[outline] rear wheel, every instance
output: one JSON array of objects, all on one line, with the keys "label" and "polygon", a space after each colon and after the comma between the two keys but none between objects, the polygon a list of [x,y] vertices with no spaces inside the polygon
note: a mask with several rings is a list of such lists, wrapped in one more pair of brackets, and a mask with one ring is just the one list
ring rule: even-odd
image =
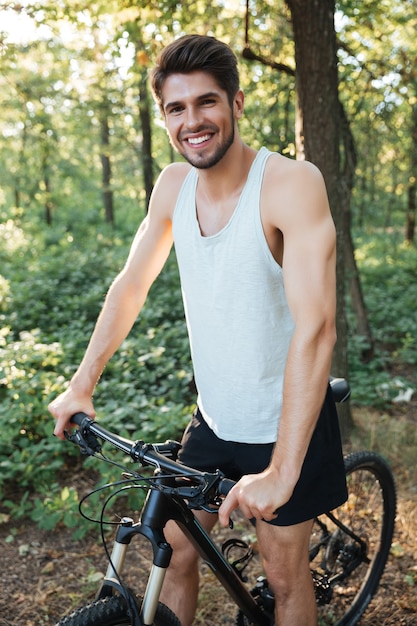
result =
[{"label": "rear wheel", "polygon": [[316,591],[319,607],[319,626],[352,626],[358,622],[376,591],[388,557],[393,536],[396,507],[396,496],[393,476],[385,460],[374,452],[359,452],[348,456],[345,461],[348,490],[348,501],[331,513],[319,517],[314,524],[310,547],[311,566],[316,584]]},{"label": "rear wheel", "polygon": [[[86,606],[75,611],[68,616],[61,619],[55,626],[129,626],[131,623],[126,604],[124,600],[121,596],[112,596],[94,602]],[[153,626],[181,626],[180,622],[174,614],[163,604],[159,602]],[[142,603],[139,597],[137,600],[138,607]]]}]

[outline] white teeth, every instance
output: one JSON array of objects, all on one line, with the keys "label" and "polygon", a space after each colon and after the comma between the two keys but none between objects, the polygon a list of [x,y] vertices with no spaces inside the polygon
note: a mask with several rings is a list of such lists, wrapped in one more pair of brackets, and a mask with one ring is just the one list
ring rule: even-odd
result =
[{"label": "white teeth", "polygon": [[206,141],[209,139],[210,139],[210,135],[206,135],[201,137],[195,138],[188,138],[188,142],[192,144],[193,145],[197,145]]}]

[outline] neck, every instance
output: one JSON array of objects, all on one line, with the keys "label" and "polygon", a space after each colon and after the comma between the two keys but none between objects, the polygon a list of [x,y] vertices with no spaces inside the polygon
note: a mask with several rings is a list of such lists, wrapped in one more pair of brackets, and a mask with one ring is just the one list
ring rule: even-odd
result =
[{"label": "neck", "polygon": [[229,196],[242,188],[246,181],[251,166],[256,155],[256,151],[250,148],[240,140],[235,142],[217,165],[211,168],[198,170],[198,183],[200,191],[213,200],[224,198]]}]

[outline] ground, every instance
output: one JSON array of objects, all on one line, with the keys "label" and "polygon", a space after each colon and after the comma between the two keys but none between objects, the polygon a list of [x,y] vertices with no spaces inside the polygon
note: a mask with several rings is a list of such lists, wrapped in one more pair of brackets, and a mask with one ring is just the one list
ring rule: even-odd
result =
[{"label": "ground", "polygon": [[[0,525],[1,565],[0,610],[0,626],[51,626],[63,615],[93,597],[106,566],[101,545],[97,540],[97,532],[94,526],[89,536],[80,541],[74,541],[71,530],[60,527],[52,531],[41,531],[31,522],[27,521],[14,524],[10,519]],[[400,460],[392,462],[398,490],[398,508],[395,535],[389,561],[386,567],[378,592],[361,622],[365,626],[417,626],[417,496],[415,464],[415,456],[411,454],[410,461],[402,454]],[[218,626],[222,624],[234,625],[235,610],[219,587],[210,571],[203,567],[199,612],[194,626]],[[398,418],[397,423],[404,420],[415,429],[417,425],[417,402],[413,402],[412,412],[398,409],[396,415],[391,414],[390,419]],[[142,565],[146,565],[146,555],[128,564],[128,574],[135,579],[135,589],[143,577]],[[223,531],[218,531],[220,540]]]}]

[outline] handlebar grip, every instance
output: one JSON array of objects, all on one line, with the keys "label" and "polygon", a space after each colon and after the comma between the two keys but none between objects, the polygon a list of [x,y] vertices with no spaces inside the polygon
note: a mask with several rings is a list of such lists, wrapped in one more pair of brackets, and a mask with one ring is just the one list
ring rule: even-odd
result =
[{"label": "handlebar grip", "polygon": [[234,486],[237,483],[231,479],[223,478],[219,484],[218,491],[220,495],[227,496],[229,492]]},{"label": "handlebar grip", "polygon": [[80,427],[86,419],[89,421],[93,421],[88,415],[82,412],[79,412],[71,416],[70,422]]}]

